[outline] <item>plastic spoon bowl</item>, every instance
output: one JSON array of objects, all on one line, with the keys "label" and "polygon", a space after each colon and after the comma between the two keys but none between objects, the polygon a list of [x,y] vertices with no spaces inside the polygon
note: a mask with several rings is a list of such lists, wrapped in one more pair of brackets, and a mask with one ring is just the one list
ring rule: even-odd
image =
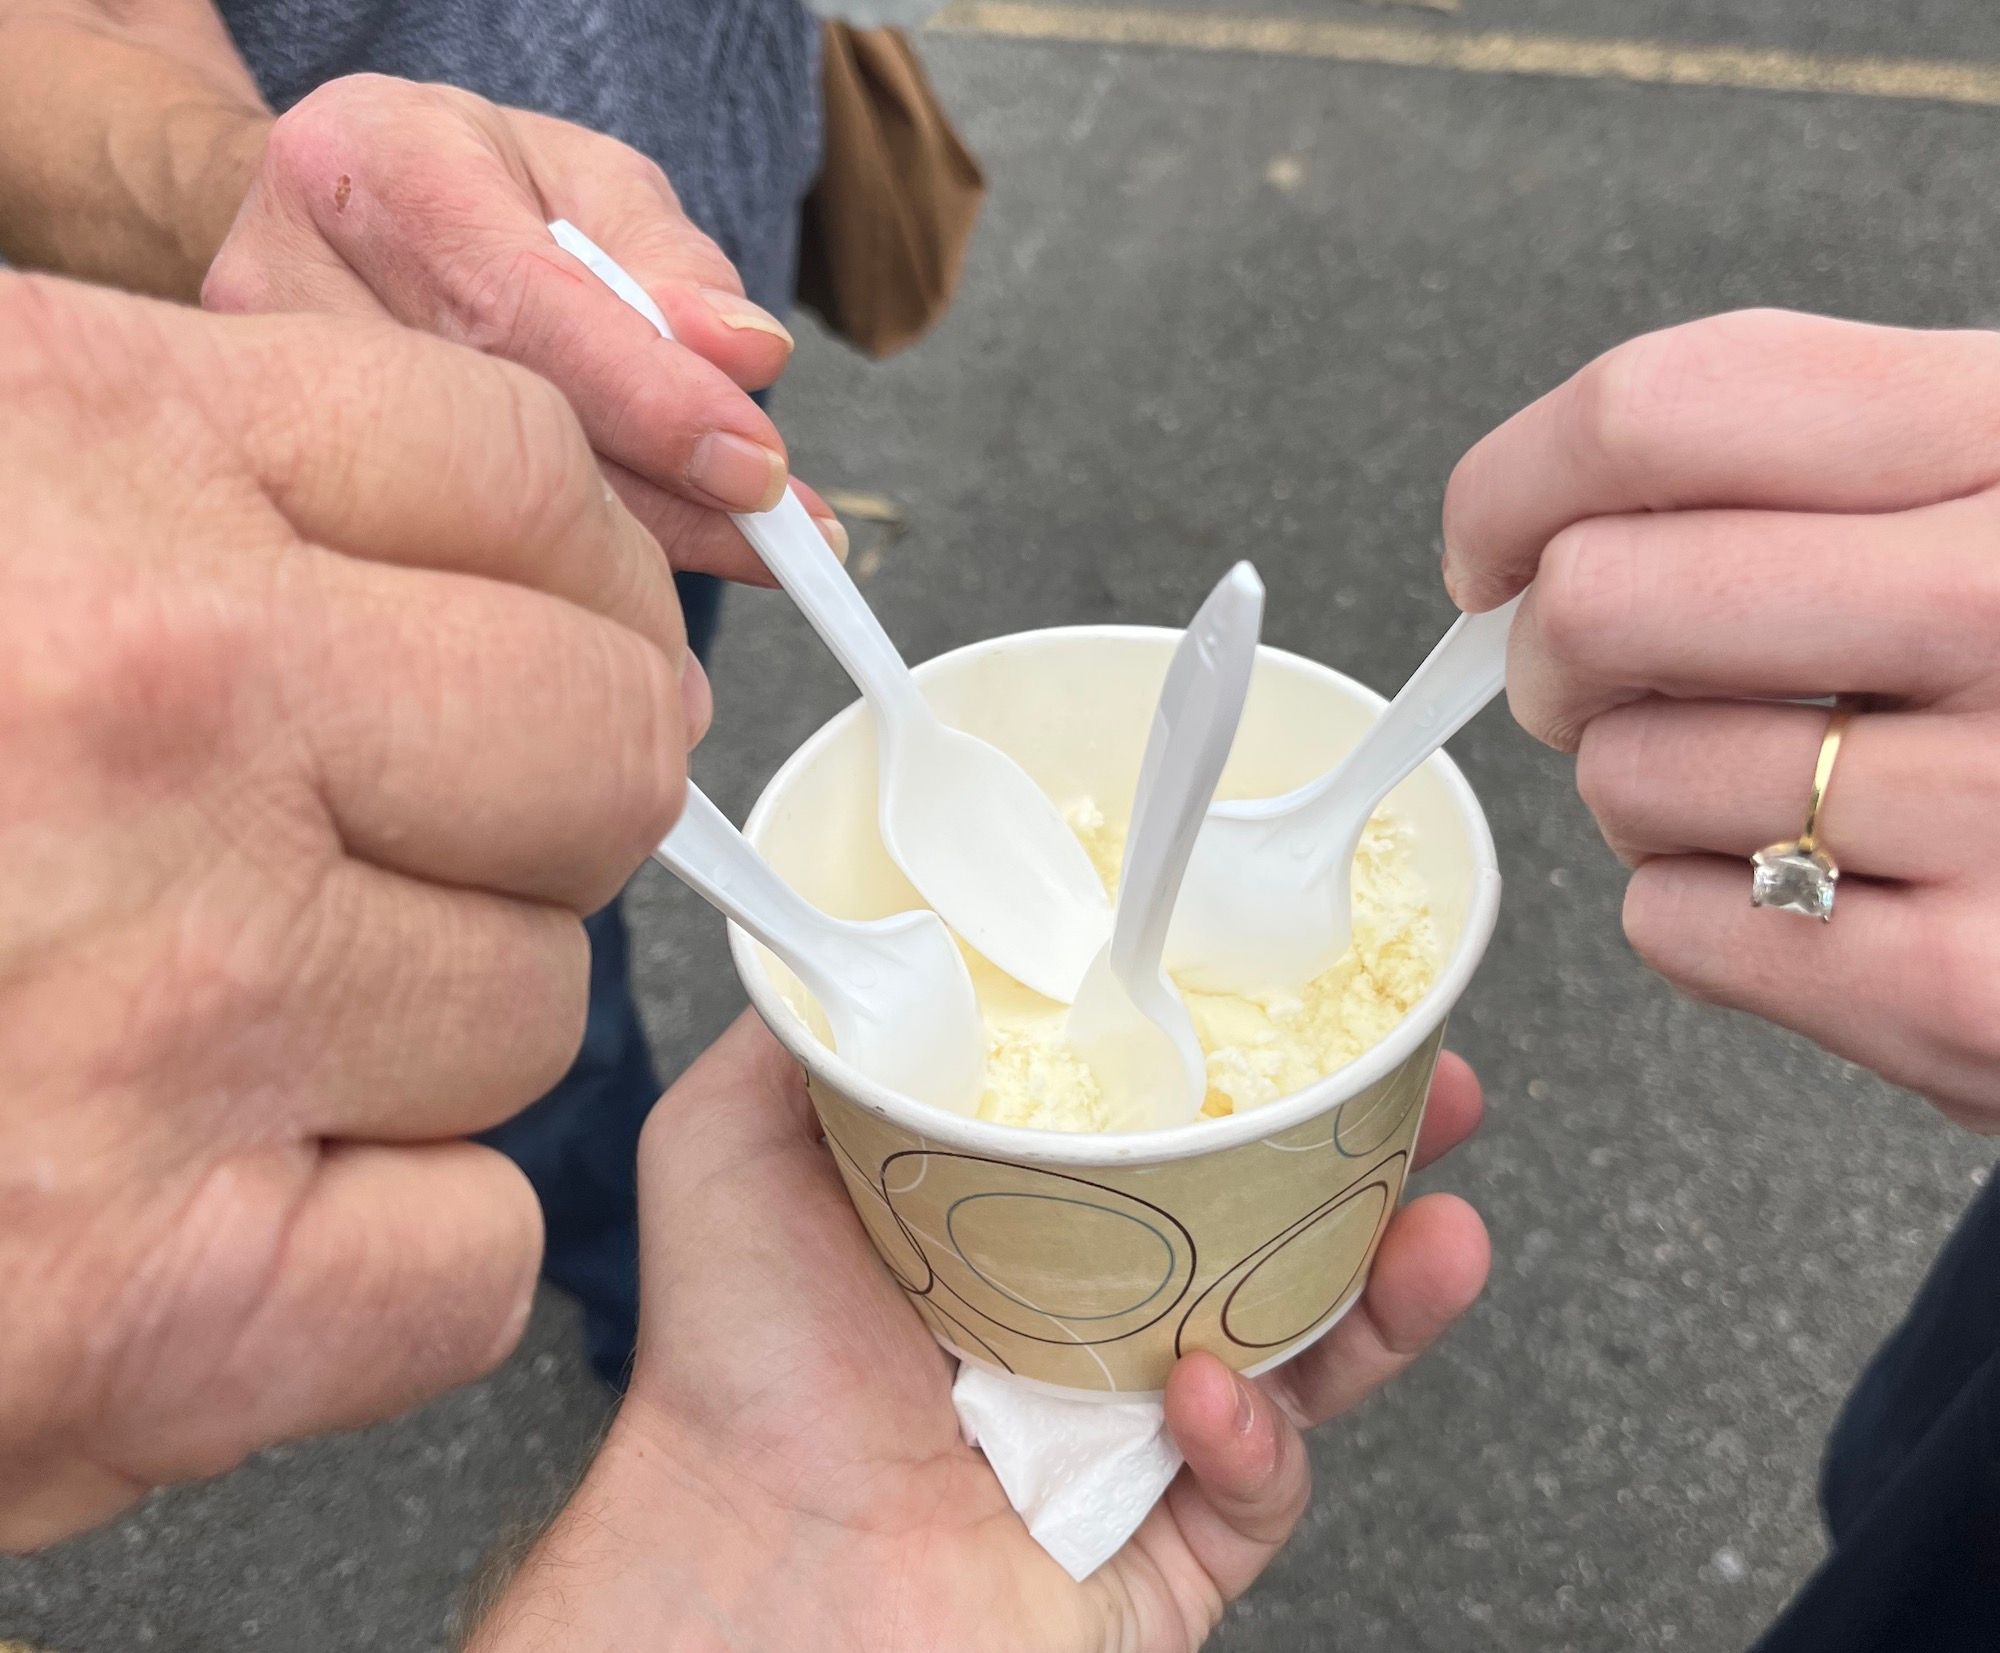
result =
[{"label": "plastic spoon bowl", "polygon": [[[879,754],[878,804],[883,845],[914,887],[967,942],[999,968],[1044,996],[1067,1004],[1110,927],[1110,904],[1086,852],[1053,803],[1016,762],[988,743],[943,724],[924,699],[902,658],[796,495],[788,490],[777,508],[732,519],[860,689],[876,719]],[[656,304],[632,278],[572,224],[552,222],[551,235],[666,337],[672,335]]]},{"label": "plastic spoon bowl", "polygon": [[1504,688],[1508,636],[1519,598],[1497,610],[1457,621],[1347,757],[1321,778],[1278,798],[1218,804],[1210,811],[1192,855],[1169,937],[1168,960],[1175,974],[1192,986],[1217,993],[1298,988],[1335,964],[1351,943],[1351,867],[1366,823],[1384,799]]},{"label": "plastic spoon bowl", "polygon": [[690,785],[683,816],[653,856],[783,961],[813,995],[827,1018],[839,1056],[890,1090],[967,1117],[975,1112],[983,1085],[986,1042],[983,1024],[965,962],[937,914],[917,911],[867,923],[837,920],[817,909],[786,884],[704,794]]},{"label": "plastic spoon bowl", "polygon": [[1264,594],[1262,583],[1249,563],[1238,563],[1198,610],[1169,665],[1138,779],[1112,937],[1089,967],[1068,1019],[1067,1038],[1099,1079],[1113,1131],[1145,1130],[1189,1123],[1198,1115],[1206,1089],[1204,1059],[1188,1009],[1162,970],[1162,955],[1184,872],[1235,737],[1255,660]]}]

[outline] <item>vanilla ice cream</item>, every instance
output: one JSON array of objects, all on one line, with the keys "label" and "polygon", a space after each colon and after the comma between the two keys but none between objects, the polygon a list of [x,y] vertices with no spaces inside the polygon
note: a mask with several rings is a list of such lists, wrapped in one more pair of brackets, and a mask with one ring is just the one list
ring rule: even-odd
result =
[{"label": "vanilla ice cream", "polygon": [[[1364,832],[1353,871],[1354,924],[1351,948],[1333,967],[1298,992],[1242,996],[1182,990],[1208,1062],[1204,1115],[1218,1117],[1260,1106],[1323,1079],[1380,1041],[1430,987],[1437,974],[1438,951],[1426,896],[1412,864],[1405,829],[1388,813],[1378,813]],[[1064,1039],[1066,1008],[1033,993],[979,957],[967,955],[989,1034],[988,1072],[978,1114],[990,1121],[1050,1130],[1102,1131],[1109,1123],[1096,1078]],[[1124,830],[1087,800],[1067,813],[1109,890],[1115,890],[1124,846]]]}]

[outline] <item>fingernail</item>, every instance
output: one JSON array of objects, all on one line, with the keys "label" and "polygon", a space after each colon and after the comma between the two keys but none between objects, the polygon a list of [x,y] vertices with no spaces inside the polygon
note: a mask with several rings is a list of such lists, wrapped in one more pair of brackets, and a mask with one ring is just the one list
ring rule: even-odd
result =
[{"label": "fingernail", "polygon": [[789,472],[782,456],[746,438],[722,431],[704,436],[694,449],[686,480],[727,509],[739,511],[762,511],[774,507],[783,495]]},{"label": "fingernail", "polygon": [[693,749],[706,734],[712,722],[714,705],[711,685],[704,668],[691,649],[686,656],[680,679],[684,718],[687,731],[689,750]]},{"label": "fingernail", "polygon": [[850,538],[848,532],[836,516],[814,516],[815,522],[836,556],[843,563],[847,562],[850,546]]},{"label": "fingernail", "polygon": [[1234,1426],[1238,1435],[1248,1435],[1254,1426],[1256,1418],[1254,1399],[1248,1382],[1237,1374],[1233,1379],[1236,1390],[1236,1403]]},{"label": "fingernail", "polygon": [[795,343],[793,336],[781,322],[750,300],[725,290],[701,288],[701,295],[712,311],[726,326],[736,330],[753,330],[769,334],[781,340],[789,350]]}]

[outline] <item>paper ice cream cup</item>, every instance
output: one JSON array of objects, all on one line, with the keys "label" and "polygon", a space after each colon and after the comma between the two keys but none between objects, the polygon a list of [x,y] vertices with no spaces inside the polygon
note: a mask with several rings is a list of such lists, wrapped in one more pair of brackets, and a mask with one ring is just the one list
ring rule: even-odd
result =
[{"label": "paper ice cream cup", "polygon": [[[1489,828],[1459,769],[1440,753],[1391,795],[1431,905],[1441,957],[1436,983],[1383,1042],[1307,1090],[1233,1116],[1144,1133],[1077,1135],[1005,1126],[943,1113],[882,1088],[843,1062],[812,1030],[810,1000],[790,973],[750,937],[731,928],[733,958],[759,1013],[804,1068],[824,1131],[860,1218],[882,1259],[941,1343],[960,1358],[1064,1393],[1126,1398],[1158,1392],[1178,1355],[1201,1348],[1252,1374],[1284,1361],[1323,1335],[1360,1294],[1378,1243],[1403,1191],[1447,1017],[1477,967],[1495,922],[1500,884]],[[959,649],[916,669],[926,695],[946,721],[1001,746],[1061,804],[1087,796],[1121,813],[1131,799],[1157,694],[1180,631],[1095,625],[1010,635]],[[923,904],[884,852],[876,824],[876,753],[873,721],[857,703],[824,725],[773,778],[745,825],[748,837],[805,897],[837,916],[869,920]],[[1223,797],[1271,796],[1326,771],[1381,711],[1382,697],[1327,667],[1265,647],[1222,788]]]}]

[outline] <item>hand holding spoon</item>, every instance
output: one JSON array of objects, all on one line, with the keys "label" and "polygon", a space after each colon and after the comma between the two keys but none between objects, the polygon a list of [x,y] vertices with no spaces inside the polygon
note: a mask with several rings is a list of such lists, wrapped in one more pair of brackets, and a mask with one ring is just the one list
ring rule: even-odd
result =
[{"label": "hand holding spoon", "polygon": [[[794,493],[787,491],[776,509],[732,519],[855,682],[874,713],[878,737],[880,830],[886,850],[915,888],[970,945],[1008,974],[1045,996],[1067,1004],[1109,928],[1110,906],[1088,855],[1055,806],[1019,765],[993,745],[944,724],[930,708],[893,643]],[[667,338],[672,336],[663,315],[644,289],[576,227],[560,219],[549,226],[554,239]]]}]

